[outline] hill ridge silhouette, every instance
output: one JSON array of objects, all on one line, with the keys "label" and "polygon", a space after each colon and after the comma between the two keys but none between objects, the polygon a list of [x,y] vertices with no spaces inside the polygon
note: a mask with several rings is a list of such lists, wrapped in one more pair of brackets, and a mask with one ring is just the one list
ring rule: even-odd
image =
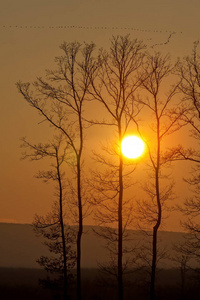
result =
[{"label": "hill ridge silhouette", "polygon": [[[0,267],[25,268],[41,268],[35,261],[42,255],[50,255],[46,247],[42,242],[44,241],[41,237],[37,237],[34,232],[32,224],[10,223],[0,223]],[[106,249],[104,248],[105,244],[104,240],[95,235],[92,228],[98,229],[98,226],[86,225],[84,227],[84,233],[82,240],[82,268],[96,268],[99,262],[105,261],[107,257]],[[159,236],[162,240],[161,244],[171,250],[174,243],[183,240],[184,232],[160,231]],[[135,240],[139,241],[141,238],[141,232],[134,230],[130,230],[130,233],[134,235]],[[169,268],[174,263],[168,264],[161,266]]]}]

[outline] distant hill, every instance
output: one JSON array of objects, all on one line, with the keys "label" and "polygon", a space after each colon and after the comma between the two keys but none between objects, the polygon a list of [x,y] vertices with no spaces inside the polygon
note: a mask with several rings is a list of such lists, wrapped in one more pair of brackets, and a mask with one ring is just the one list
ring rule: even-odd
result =
[{"label": "distant hill", "polygon": [[[40,268],[36,261],[41,255],[49,254],[46,247],[42,243],[42,238],[36,237],[33,231],[32,225],[28,224],[20,224],[0,223],[0,267],[27,268]],[[105,242],[94,234],[91,226],[85,226],[85,233],[82,240],[82,267],[87,268],[97,268],[97,262],[103,262],[107,256],[107,253],[105,247]],[[168,251],[170,252],[173,244],[179,242],[183,240],[183,233],[177,232],[166,232],[164,231],[159,233],[159,236],[162,241],[160,245],[168,247]],[[139,233],[135,231],[131,231],[135,238],[138,242],[143,237]],[[173,266],[173,262],[165,262],[164,267],[168,267]]]}]

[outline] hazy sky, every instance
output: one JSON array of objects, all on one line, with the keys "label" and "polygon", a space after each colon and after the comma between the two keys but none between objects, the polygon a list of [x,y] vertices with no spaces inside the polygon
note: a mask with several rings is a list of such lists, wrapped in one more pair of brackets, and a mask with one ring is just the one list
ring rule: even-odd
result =
[{"label": "hazy sky", "polygon": [[[23,222],[32,223],[34,214],[46,212],[49,208],[48,196],[50,197],[43,184],[32,177],[38,169],[40,165],[20,160],[21,153],[20,144],[20,138],[26,136],[35,142],[42,141],[43,135],[48,135],[46,129],[38,125],[39,117],[26,103],[18,93],[15,84],[18,80],[27,81],[33,81],[37,75],[44,75],[44,70],[53,66],[54,57],[60,54],[59,45],[64,41],[94,41],[98,47],[109,45],[109,39],[113,35],[130,33],[131,37],[143,39],[148,45],[161,44],[165,43],[172,32],[175,32],[166,46],[157,46],[157,50],[169,51],[173,57],[181,56],[191,52],[193,41],[200,39],[200,28],[199,24],[200,4],[199,0],[142,0],[138,1],[128,0],[123,1],[105,0],[101,1],[93,0],[70,0],[28,0],[2,0],[0,4],[0,33],[1,49],[0,62],[1,70],[0,74],[1,92],[0,126],[1,138],[0,156],[1,160],[0,189],[0,221]],[[177,220],[172,218],[167,228],[172,230],[177,224]]]}]

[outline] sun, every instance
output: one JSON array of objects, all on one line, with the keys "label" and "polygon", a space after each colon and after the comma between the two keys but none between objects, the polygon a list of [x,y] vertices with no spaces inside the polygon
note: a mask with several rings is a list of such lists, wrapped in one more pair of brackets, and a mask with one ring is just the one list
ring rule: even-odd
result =
[{"label": "sun", "polygon": [[124,156],[130,159],[139,158],[137,157],[141,156],[144,151],[145,145],[142,139],[137,136],[132,136],[134,135],[126,137],[122,140],[121,147],[121,149]]}]

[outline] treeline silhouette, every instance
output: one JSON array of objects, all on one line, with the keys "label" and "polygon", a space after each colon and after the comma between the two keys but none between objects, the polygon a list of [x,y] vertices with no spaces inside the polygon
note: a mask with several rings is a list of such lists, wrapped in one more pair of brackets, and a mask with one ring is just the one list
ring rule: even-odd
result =
[{"label": "treeline silhouette", "polygon": [[[18,268],[0,268],[0,295],[1,299],[8,300],[14,299],[19,300],[51,300],[62,299],[58,290],[44,289],[39,283],[41,278],[46,278],[47,274],[44,270],[40,269]],[[185,286],[184,297],[183,297],[181,289],[181,274],[179,268],[174,268],[172,269],[158,270],[157,286],[158,292],[158,299],[167,300],[187,300],[199,300],[199,285],[194,272],[190,271],[187,275],[187,282]],[[109,300],[117,298],[115,283],[112,280],[112,278],[104,277],[98,269],[83,269],[83,300],[96,300],[100,299]],[[125,279],[125,288],[124,299],[128,300],[131,299],[144,300],[148,299],[148,292],[146,286],[147,275],[145,270],[135,271]],[[72,286],[71,299],[76,299],[76,294],[75,287]]]}]

